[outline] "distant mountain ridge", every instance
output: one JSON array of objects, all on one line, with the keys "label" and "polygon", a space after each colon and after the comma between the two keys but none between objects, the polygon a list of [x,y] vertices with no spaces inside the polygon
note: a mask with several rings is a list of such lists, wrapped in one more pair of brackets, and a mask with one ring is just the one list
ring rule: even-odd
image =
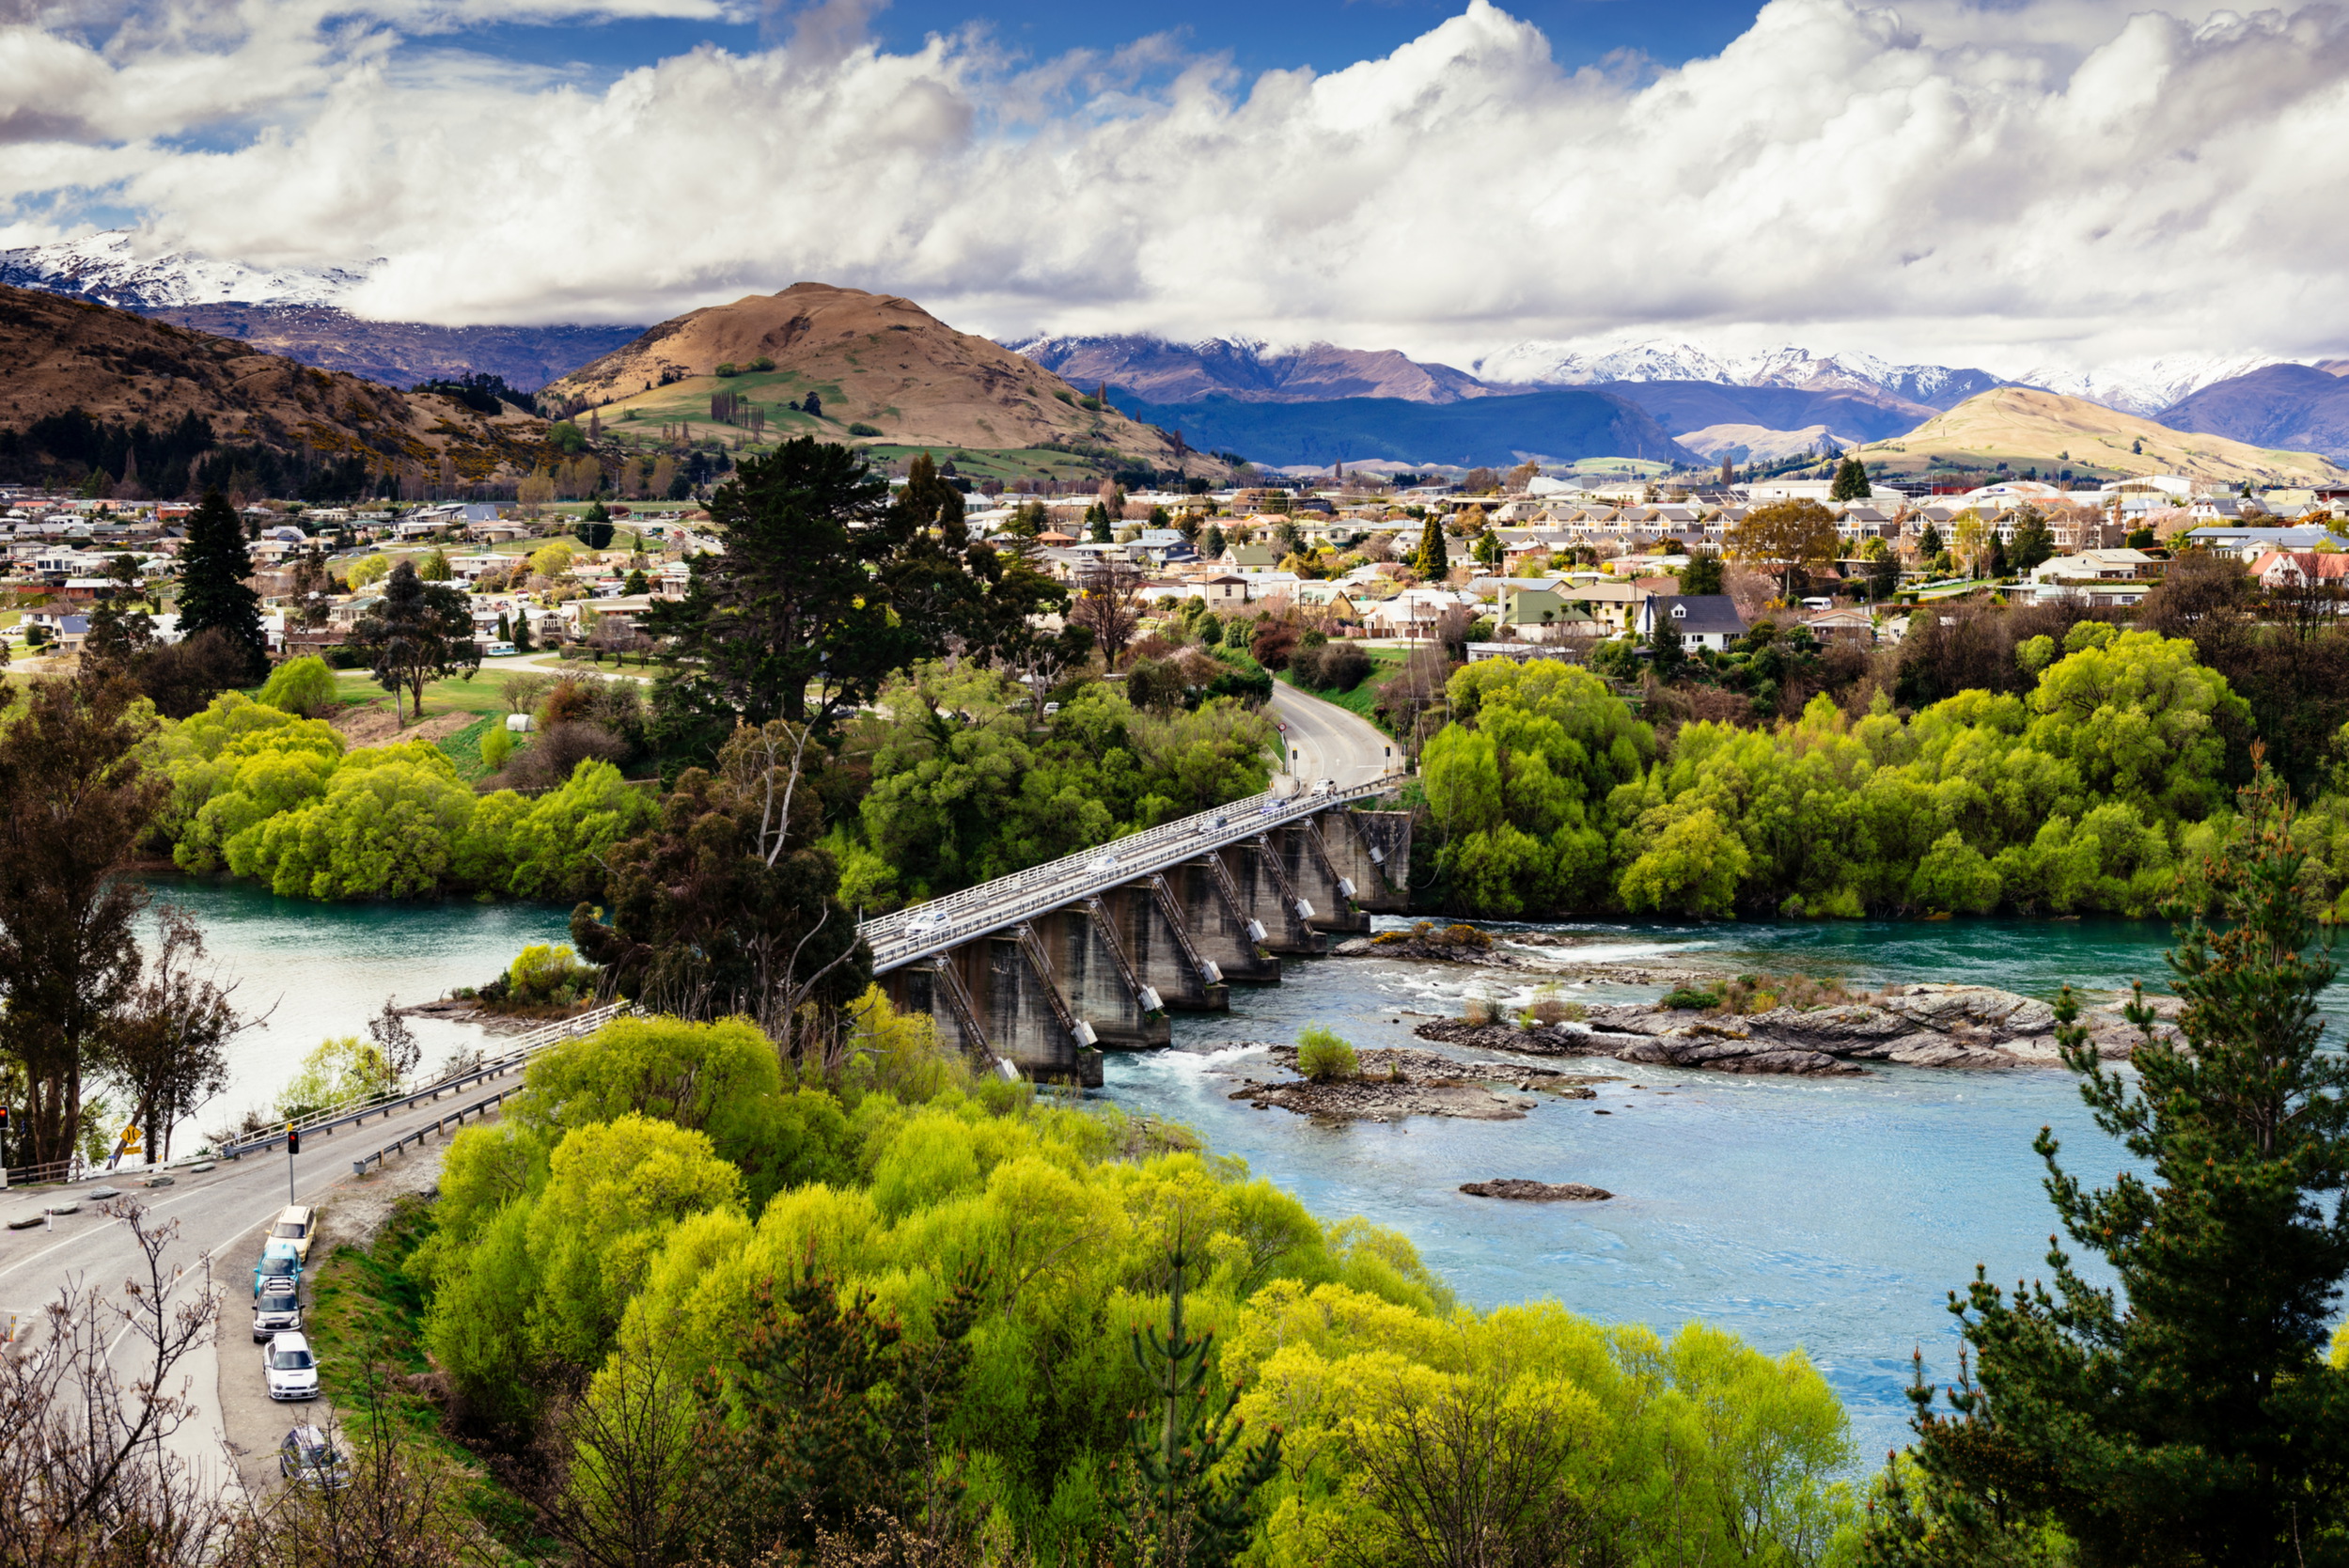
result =
[{"label": "distant mountain ridge", "polygon": [[1985,370],[1924,364],[1899,365],[1863,353],[1823,354],[1791,344],[1750,355],[1724,355],[1683,341],[1657,338],[1593,352],[1546,340],[1524,340],[1475,360],[1469,369],[1487,384],[1576,385],[1659,382],[1704,382],[1728,386],[1766,387],[1878,395],[1940,411],[2009,381]]},{"label": "distant mountain ridge", "polygon": [[175,306],[229,304],[251,306],[331,306],[365,281],[375,262],[357,262],[348,267],[258,267],[177,252],[141,257],[130,230],[112,230],[68,241],[0,251],[0,284],[78,294],[114,306],[144,313]]},{"label": "distant mountain ridge", "polygon": [[1323,342],[1281,348],[1261,339],[1228,337],[1180,343],[1144,334],[1088,337],[1037,337],[1008,341],[1003,346],[1082,386],[1115,385],[1152,404],[1184,404],[1219,397],[1245,402],[1317,401],[1376,397],[1438,404],[1493,395],[1496,390],[1450,366],[1417,362],[1396,351],[1350,350]]}]

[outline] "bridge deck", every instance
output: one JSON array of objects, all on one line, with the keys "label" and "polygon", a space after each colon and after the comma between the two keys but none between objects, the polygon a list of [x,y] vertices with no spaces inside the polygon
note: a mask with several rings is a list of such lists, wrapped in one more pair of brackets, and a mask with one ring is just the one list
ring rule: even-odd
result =
[{"label": "bridge deck", "polygon": [[1263,794],[1169,822],[1104,845],[865,922],[860,930],[873,951],[875,974],[883,974],[1228,845],[1242,842],[1276,826],[1393,789],[1401,781],[1390,777],[1323,792],[1303,792],[1288,796]]}]

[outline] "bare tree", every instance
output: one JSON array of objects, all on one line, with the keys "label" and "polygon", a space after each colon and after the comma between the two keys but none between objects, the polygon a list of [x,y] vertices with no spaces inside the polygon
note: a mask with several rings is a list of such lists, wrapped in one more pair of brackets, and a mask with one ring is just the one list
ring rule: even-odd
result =
[{"label": "bare tree", "polygon": [[593,1392],[561,1408],[545,1429],[543,1478],[531,1497],[547,1530],[565,1544],[583,1568],[665,1568],[688,1560],[713,1526],[720,1503],[706,1482],[704,1458],[712,1450],[709,1408],[691,1384],[653,1353],[623,1343]]},{"label": "bare tree", "polygon": [[367,1027],[371,1040],[384,1056],[393,1079],[404,1083],[420,1059],[420,1046],[396,1005],[396,997],[387,996],[381,1012],[369,1018]]},{"label": "bare tree", "polygon": [[241,1013],[232,1003],[237,982],[222,986],[204,964],[206,949],[200,929],[188,910],[169,903],[160,907],[161,943],[144,976],[107,1023],[98,1055],[99,1065],[131,1092],[133,1122],[146,1131],[149,1146],[167,1159],[175,1125],[227,1087],[227,1046],[239,1035],[267,1019]]},{"label": "bare tree", "polygon": [[[130,1229],[139,1255],[139,1272],[126,1282],[125,1302],[111,1301],[74,1283],[62,1292],[32,1331],[0,1351],[0,1568],[84,1568],[100,1562],[128,1568],[198,1568],[225,1518],[222,1502],[185,1461],[168,1451],[166,1441],[194,1416],[184,1362],[216,1332],[217,1303],[209,1286],[209,1257],[184,1273],[165,1259],[179,1232],[176,1224],[149,1228],[140,1205],[117,1200],[101,1212]],[[135,1346],[136,1373],[125,1384],[109,1354],[126,1335]]]},{"label": "bare tree", "polygon": [[1108,668],[1115,669],[1133,638],[1139,619],[1135,600],[1143,578],[1139,568],[1123,558],[1097,558],[1086,568],[1079,583],[1080,592],[1072,602],[1066,614],[1069,624],[1085,629],[1104,654]]}]

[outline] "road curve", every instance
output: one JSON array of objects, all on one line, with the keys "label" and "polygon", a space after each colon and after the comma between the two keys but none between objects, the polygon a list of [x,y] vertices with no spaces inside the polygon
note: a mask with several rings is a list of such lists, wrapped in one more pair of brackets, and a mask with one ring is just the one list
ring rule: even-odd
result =
[{"label": "road curve", "polygon": [[1276,679],[1269,706],[1273,716],[1287,727],[1283,737],[1292,750],[1291,771],[1308,784],[1326,776],[1341,789],[1376,780],[1401,765],[1394,753],[1395,742],[1370,723],[1341,708]]}]

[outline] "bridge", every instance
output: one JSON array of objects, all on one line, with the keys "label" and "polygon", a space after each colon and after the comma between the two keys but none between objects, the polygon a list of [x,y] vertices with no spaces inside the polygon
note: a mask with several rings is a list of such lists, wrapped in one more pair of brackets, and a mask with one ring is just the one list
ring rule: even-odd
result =
[{"label": "bridge", "polygon": [[1278,983],[1282,956],[1327,951],[1331,933],[1368,931],[1370,912],[1405,908],[1411,814],[1355,808],[1402,782],[1388,778],[1340,788],[1250,797],[869,921],[861,928],[894,1006],[932,1016],[939,1037],[982,1063],[1006,1064],[1024,1076],[1099,1085],[1103,1048],[1143,1048],[1169,1043],[1169,1011],[1223,1011],[1231,983]]}]

